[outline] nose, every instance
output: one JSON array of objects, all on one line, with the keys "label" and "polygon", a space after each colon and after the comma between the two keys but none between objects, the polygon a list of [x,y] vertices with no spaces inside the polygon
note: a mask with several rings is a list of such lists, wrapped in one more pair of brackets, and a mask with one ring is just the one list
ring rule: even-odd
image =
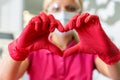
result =
[{"label": "nose", "polygon": [[65,7],[63,7],[65,6],[61,7],[60,11],[67,11]]}]

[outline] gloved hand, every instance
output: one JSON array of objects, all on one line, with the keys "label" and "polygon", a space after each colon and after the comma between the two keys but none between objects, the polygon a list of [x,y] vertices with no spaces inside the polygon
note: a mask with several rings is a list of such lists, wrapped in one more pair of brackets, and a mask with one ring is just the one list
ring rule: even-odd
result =
[{"label": "gloved hand", "polygon": [[55,20],[53,16],[51,15],[46,15],[45,13],[41,12],[40,14],[34,17],[30,20],[28,24],[24,29],[21,34],[17,39],[10,43],[8,47],[10,55],[13,59],[17,61],[21,61],[25,59],[28,55],[30,52],[41,49],[47,49],[56,54],[62,56],[62,51],[54,45],[48,40],[48,35],[49,37],[50,32],[54,31],[55,27],[56,28],[60,31],[62,32],[63,30],[63,28],[59,21]]},{"label": "gloved hand", "polygon": [[112,64],[118,61],[119,59],[120,61],[120,54],[119,50],[109,38],[106,34],[102,28],[101,23],[100,25],[99,17],[95,15],[91,15],[87,13],[85,13],[83,14],[74,16],[71,20],[66,26],[66,31],[68,30],[75,29],[77,32],[80,39],[80,42],[76,45],[68,49],[64,52],[64,57],[72,54],[78,53],[82,53],[97,54],[104,62],[108,64]]}]

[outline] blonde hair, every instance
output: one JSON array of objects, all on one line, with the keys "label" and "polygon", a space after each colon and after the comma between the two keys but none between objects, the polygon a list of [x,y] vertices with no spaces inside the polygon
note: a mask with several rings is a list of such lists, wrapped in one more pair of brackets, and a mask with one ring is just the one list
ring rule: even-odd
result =
[{"label": "blonde hair", "polygon": [[[44,0],[43,7],[43,11],[46,12],[47,12],[47,10],[48,6],[55,0]],[[80,12],[84,11],[83,10],[83,0],[75,0],[76,2],[79,6]]]}]

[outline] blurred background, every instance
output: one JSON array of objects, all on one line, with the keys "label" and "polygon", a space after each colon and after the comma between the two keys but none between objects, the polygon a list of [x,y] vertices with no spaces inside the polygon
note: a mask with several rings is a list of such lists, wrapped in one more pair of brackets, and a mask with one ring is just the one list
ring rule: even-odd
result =
[{"label": "blurred background", "polygon": [[[8,45],[10,41],[14,40],[20,33],[24,27],[32,17],[38,14],[42,9],[43,0],[0,0],[0,58],[2,58],[7,52],[8,54],[7,45]],[[112,41],[120,48],[120,15],[120,0],[84,0],[84,9],[83,13],[86,12],[90,12],[92,14],[97,14],[100,18],[102,26],[105,31]],[[99,73],[96,71],[95,70],[95,74],[97,77],[94,77],[94,80],[109,80],[108,78],[102,77],[101,76],[103,75],[100,75],[98,76]],[[26,80],[27,76],[25,76],[20,80]]]}]

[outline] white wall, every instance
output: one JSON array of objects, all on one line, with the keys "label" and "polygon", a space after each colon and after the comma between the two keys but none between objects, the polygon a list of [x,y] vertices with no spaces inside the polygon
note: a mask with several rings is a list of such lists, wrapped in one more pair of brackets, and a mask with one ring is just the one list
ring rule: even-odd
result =
[{"label": "white wall", "polygon": [[22,28],[22,19],[23,5],[23,0],[5,0],[0,2],[4,2],[2,3],[4,4],[0,3],[1,4],[0,7],[0,31],[3,32],[17,32],[21,30]]}]

